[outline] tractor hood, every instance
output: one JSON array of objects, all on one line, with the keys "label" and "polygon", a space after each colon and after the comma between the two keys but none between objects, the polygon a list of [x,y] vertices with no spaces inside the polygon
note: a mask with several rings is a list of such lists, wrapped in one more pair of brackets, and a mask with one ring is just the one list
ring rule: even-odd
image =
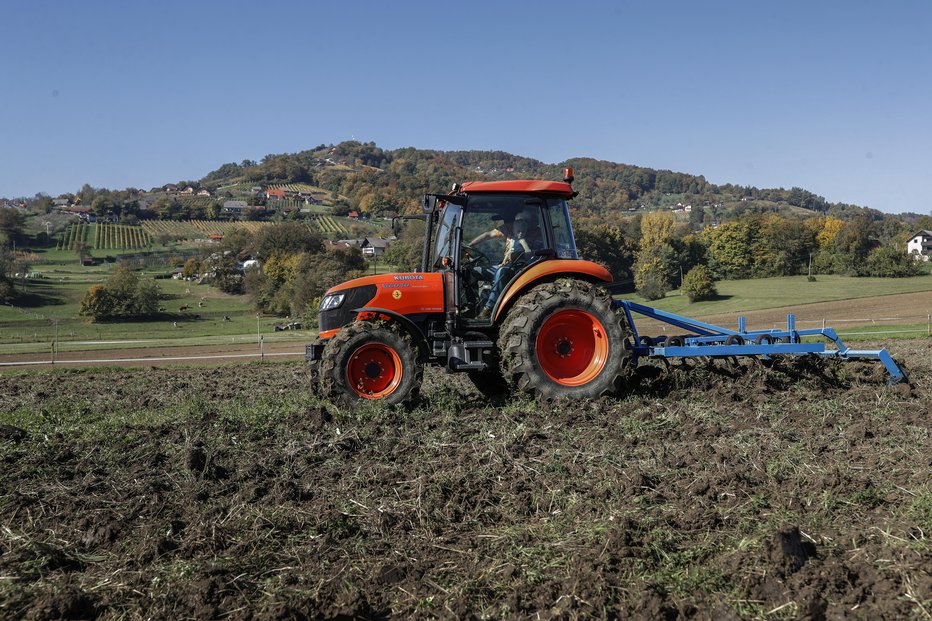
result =
[{"label": "tractor hood", "polygon": [[443,278],[441,273],[395,273],[363,277],[344,282],[328,290],[322,299],[319,314],[319,325],[322,338],[331,335],[344,325],[355,321],[360,310],[372,311],[380,309],[404,316],[442,313],[444,308]]}]

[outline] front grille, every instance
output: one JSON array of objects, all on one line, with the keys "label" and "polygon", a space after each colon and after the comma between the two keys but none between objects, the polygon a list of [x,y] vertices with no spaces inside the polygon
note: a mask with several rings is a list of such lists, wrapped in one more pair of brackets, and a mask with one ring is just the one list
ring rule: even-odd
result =
[{"label": "front grille", "polygon": [[348,324],[355,320],[355,310],[367,306],[377,293],[377,285],[366,285],[343,291],[345,298],[340,307],[327,311],[319,312],[319,328],[321,332],[336,329]]}]

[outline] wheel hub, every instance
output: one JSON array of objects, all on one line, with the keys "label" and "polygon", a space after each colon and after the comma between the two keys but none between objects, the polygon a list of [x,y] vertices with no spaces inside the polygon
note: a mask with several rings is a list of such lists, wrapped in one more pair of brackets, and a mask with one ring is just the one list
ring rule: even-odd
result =
[{"label": "wheel hub", "polygon": [[563,337],[556,343],[555,348],[556,353],[562,358],[568,357],[574,350],[572,340],[566,337]]},{"label": "wheel hub", "polygon": [[370,361],[364,365],[364,372],[368,378],[372,379],[376,379],[381,376],[382,372],[382,368],[376,361]]}]

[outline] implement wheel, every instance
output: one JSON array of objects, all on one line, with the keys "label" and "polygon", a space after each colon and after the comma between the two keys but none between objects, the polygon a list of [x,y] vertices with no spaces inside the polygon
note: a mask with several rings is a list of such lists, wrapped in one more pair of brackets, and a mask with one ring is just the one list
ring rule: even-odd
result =
[{"label": "implement wheel", "polygon": [[544,398],[565,397],[598,397],[617,393],[622,385],[631,350],[627,342],[628,328],[624,313],[616,311],[607,292],[583,281],[562,279],[552,283],[539,285],[520,299],[510,311],[501,329],[499,345],[503,357],[502,364],[503,374],[514,389]]},{"label": "implement wheel", "polygon": [[324,350],[319,372],[319,382],[321,393],[326,397],[336,402],[351,403],[362,399],[383,400],[390,404],[407,403],[417,398],[423,374],[423,366],[419,358],[419,352],[408,335],[395,325],[382,322],[361,321],[346,326],[328,342]]}]

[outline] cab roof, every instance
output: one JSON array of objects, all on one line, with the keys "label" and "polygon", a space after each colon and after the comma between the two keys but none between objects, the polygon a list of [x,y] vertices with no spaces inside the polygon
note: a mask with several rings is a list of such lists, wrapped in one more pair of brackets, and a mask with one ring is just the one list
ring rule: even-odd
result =
[{"label": "cab roof", "polygon": [[459,192],[468,193],[532,193],[545,194],[551,196],[557,196],[568,199],[572,198],[576,194],[569,183],[543,180],[509,180],[505,181],[481,182],[477,181],[463,183]]}]

